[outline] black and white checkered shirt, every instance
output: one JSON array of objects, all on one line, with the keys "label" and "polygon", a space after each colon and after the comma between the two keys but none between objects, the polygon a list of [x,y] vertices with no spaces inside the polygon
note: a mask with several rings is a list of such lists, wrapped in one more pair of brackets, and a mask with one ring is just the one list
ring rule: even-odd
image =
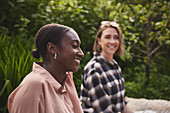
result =
[{"label": "black and white checkered shirt", "polygon": [[123,110],[126,103],[125,100],[124,77],[123,79],[121,72],[121,69],[115,60],[113,60],[113,64],[109,63],[103,56],[98,53],[94,53],[94,56],[88,63],[85,67],[83,72],[81,88],[81,94],[80,98],[82,103],[82,108],[83,106],[84,113],[115,113],[120,112]]}]

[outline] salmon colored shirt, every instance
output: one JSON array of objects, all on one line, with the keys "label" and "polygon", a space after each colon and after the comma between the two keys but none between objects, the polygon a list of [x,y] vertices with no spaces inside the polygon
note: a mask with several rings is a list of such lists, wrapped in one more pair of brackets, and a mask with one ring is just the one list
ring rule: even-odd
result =
[{"label": "salmon colored shirt", "polygon": [[67,78],[63,87],[58,83],[48,71],[39,65],[40,63],[42,66],[42,63],[34,62],[33,65],[33,71],[25,77],[23,81],[21,83],[10,95],[8,101],[8,107],[9,113],[83,113],[80,103],[73,80],[72,75],[69,73]]}]

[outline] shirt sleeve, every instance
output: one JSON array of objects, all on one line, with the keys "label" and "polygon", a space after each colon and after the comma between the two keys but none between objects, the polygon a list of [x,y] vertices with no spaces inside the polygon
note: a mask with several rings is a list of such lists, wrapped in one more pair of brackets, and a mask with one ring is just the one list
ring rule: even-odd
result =
[{"label": "shirt sleeve", "polygon": [[9,113],[45,113],[44,95],[43,92],[42,87],[44,85],[37,83],[34,82],[30,83],[21,85],[13,91],[9,97],[8,101],[8,105]]},{"label": "shirt sleeve", "polygon": [[111,99],[107,93],[105,91],[103,87],[102,80],[101,82],[100,74],[98,72],[94,71],[92,71],[91,73],[90,71],[90,75],[89,75],[86,80],[86,84],[88,89],[88,95],[90,96],[90,100],[92,104],[93,108],[95,112],[96,113],[103,112],[112,113],[113,110],[114,112],[114,107],[115,107],[113,103],[112,105]]}]

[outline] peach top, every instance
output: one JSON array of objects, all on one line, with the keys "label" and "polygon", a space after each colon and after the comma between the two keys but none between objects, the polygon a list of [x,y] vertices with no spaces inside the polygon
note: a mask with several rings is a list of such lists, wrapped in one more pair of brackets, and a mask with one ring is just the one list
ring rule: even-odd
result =
[{"label": "peach top", "polygon": [[33,65],[33,71],[25,77],[23,81],[21,83],[10,95],[8,99],[8,107],[9,113],[83,113],[80,103],[73,80],[72,75],[69,73],[67,78],[63,87],[58,83],[48,71],[39,65],[40,63],[42,66],[42,63],[34,62]]}]

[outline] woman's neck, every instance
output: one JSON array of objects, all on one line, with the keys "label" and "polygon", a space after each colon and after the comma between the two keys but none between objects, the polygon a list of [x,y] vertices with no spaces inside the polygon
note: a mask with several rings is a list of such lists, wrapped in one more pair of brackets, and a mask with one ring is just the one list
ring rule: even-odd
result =
[{"label": "woman's neck", "polygon": [[109,54],[105,54],[101,53],[102,56],[105,56],[103,57],[111,63],[113,63],[113,55]]},{"label": "woman's neck", "polygon": [[44,62],[43,66],[55,79],[57,81],[62,85],[63,85],[67,77],[67,76],[66,72],[65,72],[60,69],[55,67],[61,67],[59,66],[54,66],[50,64]]}]

